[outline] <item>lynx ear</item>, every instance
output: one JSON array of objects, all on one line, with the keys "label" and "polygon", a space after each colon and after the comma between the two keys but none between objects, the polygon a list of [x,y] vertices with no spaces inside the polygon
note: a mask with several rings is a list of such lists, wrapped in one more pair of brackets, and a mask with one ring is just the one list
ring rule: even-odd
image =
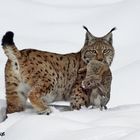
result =
[{"label": "lynx ear", "polygon": [[104,39],[110,43],[111,45],[112,43],[112,33],[115,29],[116,31],[116,27],[115,27],[111,29],[109,33],[108,33],[102,38]]},{"label": "lynx ear", "polygon": [[87,32],[86,33],[85,44],[92,40],[96,38],[97,37],[95,37],[91,34],[86,26],[83,26],[83,27]]}]

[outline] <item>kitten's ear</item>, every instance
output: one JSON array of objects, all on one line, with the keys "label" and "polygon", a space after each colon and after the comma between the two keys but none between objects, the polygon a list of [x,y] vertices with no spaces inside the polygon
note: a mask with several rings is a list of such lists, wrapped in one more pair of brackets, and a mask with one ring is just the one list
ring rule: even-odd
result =
[{"label": "kitten's ear", "polygon": [[108,33],[102,38],[104,39],[110,43],[112,46],[112,33],[115,29],[116,31],[116,27],[115,27],[111,29],[109,33]]},{"label": "kitten's ear", "polygon": [[83,27],[87,32],[86,33],[85,44],[86,44],[90,41],[95,39],[96,37],[91,34],[86,26],[83,26]]}]

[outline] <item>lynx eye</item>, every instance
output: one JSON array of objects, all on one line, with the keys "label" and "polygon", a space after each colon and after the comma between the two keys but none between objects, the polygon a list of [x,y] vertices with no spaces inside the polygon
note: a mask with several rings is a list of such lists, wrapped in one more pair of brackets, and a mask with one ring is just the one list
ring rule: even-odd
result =
[{"label": "lynx eye", "polygon": [[109,53],[111,51],[108,49],[106,49],[102,52],[105,54]]},{"label": "lynx eye", "polygon": [[92,52],[96,54],[97,53],[96,50],[92,50]]},{"label": "lynx eye", "polygon": [[85,53],[88,54],[96,54],[97,53],[96,50],[89,50]]}]

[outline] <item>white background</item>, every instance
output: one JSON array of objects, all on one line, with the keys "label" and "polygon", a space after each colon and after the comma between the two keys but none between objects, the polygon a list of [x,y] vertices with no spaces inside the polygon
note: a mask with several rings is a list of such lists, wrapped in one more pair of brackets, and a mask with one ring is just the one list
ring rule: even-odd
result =
[{"label": "white background", "polygon": [[[82,27],[83,25],[87,26],[94,36],[104,36],[112,27],[117,27],[117,30],[113,34],[113,44],[116,52],[114,61],[111,67],[113,75],[113,79],[110,102],[108,103],[109,110],[101,112],[102,111],[84,108],[79,111],[67,112],[60,112],[53,108],[54,112],[49,116],[38,116],[33,109],[28,109],[24,112],[8,115],[8,119],[0,124],[0,132],[5,131],[5,137],[0,138],[4,140],[57,140],[72,140],[130,140],[128,139],[135,140],[140,138],[140,89],[139,91],[140,83],[140,53],[139,55],[140,47],[140,1],[136,0],[0,0],[0,39],[5,33],[5,32],[10,30],[15,33],[15,38],[14,38],[16,45],[19,49],[32,48],[64,54],[65,53],[76,52],[80,50],[84,43],[85,35],[85,31]],[[0,95],[1,103],[0,101],[1,109],[4,105],[5,95],[4,70],[5,64],[7,59],[1,47],[0,50]]]}]

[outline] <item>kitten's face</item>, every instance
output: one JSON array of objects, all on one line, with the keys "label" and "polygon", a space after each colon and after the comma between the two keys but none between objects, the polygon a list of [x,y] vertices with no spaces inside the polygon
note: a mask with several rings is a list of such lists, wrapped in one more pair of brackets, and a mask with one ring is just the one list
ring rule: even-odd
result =
[{"label": "kitten's face", "polygon": [[94,87],[95,85],[94,81],[92,80],[88,80],[86,79],[82,81],[82,88],[85,89],[90,89]]},{"label": "kitten's face", "polygon": [[115,51],[114,50],[114,49],[112,45],[112,33],[110,32],[106,35],[102,37],[99,38],[94,36],[87,30],[88,32],[86,33],[86,37],[85,44],[82,50],[81,51],[81,55],[84,62],[87,63],[91,60],[97,60],[105,63],[109,65],[110,66],[113,60]]},{"label": "kitten's face", "polygon": [[101,80],[97,75],[97,77],[93,76],[87,76],[82,82],[82,88],[85,89],[91,89],[97,86],[98,84],[99,82],[100,84]]}]

